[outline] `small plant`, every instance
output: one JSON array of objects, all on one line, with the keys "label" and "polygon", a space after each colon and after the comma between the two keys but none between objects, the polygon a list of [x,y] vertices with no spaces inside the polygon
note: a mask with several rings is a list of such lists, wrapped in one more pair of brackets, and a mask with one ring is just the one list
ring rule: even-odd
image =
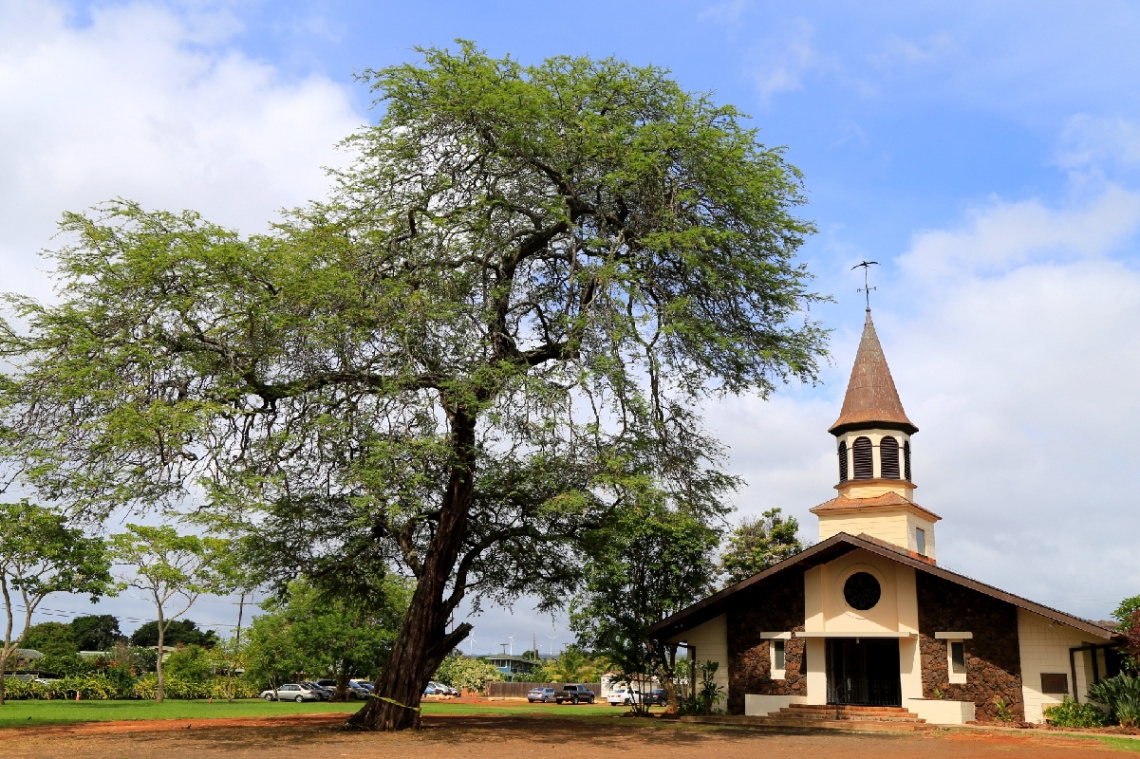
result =
[{"label": "small plant", "polygon": [[1079,703],[1066,695],[1062,703],[1045,707],[1044,715],[1049,724],[1061,727],[1080,728],[1100,727],[1109,723],[1109,716],[1094,704],[1088,703]]},{"label": "small plant", "polygon": [[999,720],[1003,722],[1013,722],[1013,715],[1010,706],[1006,704],[1004,698],[998,697],[994,697],[993,704]]},{"label": "small plant", "polygon": [[935,699],[943,699],[945,694],[939,687],[935,687],[933,691],[933,695]]},{"label": "small plant", "polygon": [[712,661],[707,661],[698,665],[700,676],[700,688],[697,694],[697,712],[704,715],[711,714],[715,705],[722,698],[725,688],[716,682],[715,677],[720,662]]},{"label": "small plant", "polygon": [[1088,698],[1104,705],[1108,710],[1110,719],[1124,727],[1140,727],[1140,676],[1132,676],[1121,674],[1096,683],[1089,688]]}]

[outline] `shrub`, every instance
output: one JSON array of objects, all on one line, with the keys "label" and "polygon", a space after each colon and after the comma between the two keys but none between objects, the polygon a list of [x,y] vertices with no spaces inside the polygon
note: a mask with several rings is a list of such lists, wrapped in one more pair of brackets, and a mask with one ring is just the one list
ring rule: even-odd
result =
[{"label": "shrub", "polygon": [[1089,699],[1104,705],[1108,709],[1110,720],[1126,727],[1140,727],[1140,676],[1131,676],[1120,674],[1097,683],[1090,687],[1088,694]]},{"label": "shrub", "polygon": [[1066,695],[1062,704],[1047,706],[1044,710],[1045,717],[1049,724],[1061,727],[1082,728],[1097,727],[1109,724],[1109,715],[1092,703],[1078,703]]}]

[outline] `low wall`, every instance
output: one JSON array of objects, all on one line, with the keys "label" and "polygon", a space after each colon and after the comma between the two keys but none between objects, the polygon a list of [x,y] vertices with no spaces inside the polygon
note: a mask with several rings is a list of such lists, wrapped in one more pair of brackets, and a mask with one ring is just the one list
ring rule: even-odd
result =
[{"label": "low wall", "polygon": [[776,712],[793,704],[807,704],[807,696],[791,695],[769,695],[745,694],[744,699],[744,716],[764,716]]},{"label": "low wall", "polygon": [[954,725],[964,724],[975,719],[976,706],[973,702],[936,699],[906,698],[905,707],[929,724]]},{"label": "low wall", "polygon": [[[561,690],[566,683],[511,682],[491,682],[486,684],[488,697],[525,698],[531,689],[540,687]],[[602,683],[585,683],[584,685],[599,698],[601,698]]]}]

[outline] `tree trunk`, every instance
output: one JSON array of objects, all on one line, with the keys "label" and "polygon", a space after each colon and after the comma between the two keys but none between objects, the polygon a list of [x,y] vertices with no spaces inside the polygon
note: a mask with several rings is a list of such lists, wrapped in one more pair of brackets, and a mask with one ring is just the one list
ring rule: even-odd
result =
[{"label": "tree trunk", "polygon": [[158,640],[156,666],[156,703],[162,703],[164,699],[164,675],[163,664],[164,642],[164,625],[160,608],[157,628]]},{"label": "tree trunk", "polygon": [[0,706],[3,706],[5,702],[5,682],[4,682],[7,657],[7,652],[5,651],[3,656],[0,656]]},{"label": "tree trunk", "polygon": [[451,414],[452,440],[457,462],[452,468],[436,532],[426,552],[418,582],[402,625],[383,670],[376,681],[374,692],[363,708],[346,722],[345,728],[372,730],[400,730],[419,727],[420,707],[423,691],[431,677],[447,655],[466,638],[472,628],[469,624],[461,624],[449,634],[445,629],[450,614],[444,603],[444,593],[453,574],[466,532],[468,514],[472,503],[474,479],[475,419],[461,410]]}]

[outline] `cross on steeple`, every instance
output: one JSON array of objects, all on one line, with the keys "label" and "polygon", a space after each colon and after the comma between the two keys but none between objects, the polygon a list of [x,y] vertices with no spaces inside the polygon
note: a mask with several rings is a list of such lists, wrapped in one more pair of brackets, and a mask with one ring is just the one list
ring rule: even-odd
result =
[{"label": "cross on steeple", "polygon": [[866,310],[870,312],[869,297],[869,292],[878,288],[869,286],[869,265],[880,265],[875,261],[862,261],[862,262],[852,267],[852,270],[860,267],[864,268],[865,278],[865,287],[857,289],[857,292],[861,292],[865,293],[866,301]]}]

